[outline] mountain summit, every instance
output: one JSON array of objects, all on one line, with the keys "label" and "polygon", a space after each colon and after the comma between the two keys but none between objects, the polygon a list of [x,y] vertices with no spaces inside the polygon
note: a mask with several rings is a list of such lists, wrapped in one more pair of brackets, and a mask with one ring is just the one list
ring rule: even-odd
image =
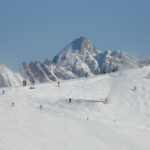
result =
[{"label": "mountain summit", "polygon": [[85,37],[82,37],[78,38],[74,40],[62,50],[59,54],[55,56],[53,61],[56,63],[62,63],[64,60],[65,59],[70,56],[70,55],[74,53],[74,54],[87,55],[96,55],[98,52],[94,45]]},{"label": "mountain summit", "polygon": [[[56,65],[55,74],[61,78],[64,78],[64,76],[67,76],[68,79],[72,78],[86,76],[84,75],[88,73],[95,74],[99,74],[100,72],[100,70],[98,66],[98,61],[97,63],[95,56],[100,53],[99,52],[95,47],[88,39],[84,37],[81,37],[73,41],[62,50],[59,54],[55,56],[54,60],[53,60]],[[61,71],[65,72],[66,73],[62,75]]]}]

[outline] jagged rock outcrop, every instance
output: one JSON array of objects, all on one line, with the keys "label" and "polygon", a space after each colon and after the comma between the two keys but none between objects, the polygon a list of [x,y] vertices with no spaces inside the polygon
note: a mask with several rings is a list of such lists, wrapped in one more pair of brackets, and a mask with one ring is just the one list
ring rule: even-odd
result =
[{"label": "jagged rock outcrop", "polygon": [[46,59],[44,63],[43,63],[39,61],[32,61],[29,65],[25,63],[23,63],[23,64],[19,71],[22,76],[26,79],[27,79],[32,82],[33,79],[36,83],[48,82],[52,80],[55,81],[57,80],[57,78],[54,73],[54,68],[55,66],[50,60]]},{"label": "jagged rock outcrop", "polygon": [[103,52],[102,52],[96,56],[97,60],[99,64],[99,68],[101,69],[101,73],[106,73],[113,72],[117,71],[120,67],[127,68],[133,68],[138,67],[138,61],[132,57],[127,55],[125,52],[117,50],[113,51],[107,50]]}]

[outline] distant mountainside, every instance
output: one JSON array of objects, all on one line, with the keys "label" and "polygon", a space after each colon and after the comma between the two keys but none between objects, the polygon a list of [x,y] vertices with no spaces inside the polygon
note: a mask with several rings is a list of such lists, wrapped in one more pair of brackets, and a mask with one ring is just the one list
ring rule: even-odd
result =
[{"label": "distant mountainside", "polygon": [[150,64],[150,59],[143,59],[142,61],[141,59],[139,63],[140,67],[146,66],[149,66]]},{"label": "distant mountainside", "polygon": [[[48,59],[47,58],[44,62],[36,61],[32,61],[31,63],[27,64],[28,63],[23,63],[18,73],[15,73],[9,69],[3,64],[0,64],[0,87],[17,86],[22,85],[22,81],[26,79],[28,84],[30,84],[33,80],[37,83],[41,83],[45,82],[56,81],[60,79],[64,79],[64,80],[77,78],[87,76],[85,75],[91,76],[105,73],[114,72],[118,70],[121,67],[133,68],[138,67],[138,61],[132,57],[126,54],[125,52],[117,50],[113,51],[108,50],[104,51],[97,50],[95,46],[86,38],[84,37],[80,37],[69,44],[58,54],[56,55],[52,61]],[[146,61],[140,61],[145,65],[149,65],[150,61],[148,60],[144,60]]]},{"label": "distant mountainside", "polygon": [[48,59],[47,59],[43,62],[37,61],[33,61],[29,64],[23,63],[22,67],[20,68],[19,72],[22,76],[30,81],[34,79],[37,83],[48,82],[52,80],[55,81],[59,79],[72,79],[85,76],[86,75],[94,75],[111,72],[117,71],[121,66],[130,67],[137,67],[138,63],[135,59],[130,56],[128,56],[125,52],[117,50],[118,51],[108,51],[110,50],[103,51],[97,50],[95,46],[85,37],[80,37],[69,44],[57,55],[54,58],[52,62]]},{"label": "distant mountainside", "polygon": [[25,63],[24,62],[21,68],[20,68],[19,72],[24,78],[29,80],[30,81],[35,80],[35,82],[40,83],[44,82],[48,82],[52,80],[55,81],[57,80],[57,78],[55,74],[54,73],[55,64],[53,64],[50,60],[46,59],[46,61],[42,63],[39,61],[32,61],[29,65]]},{"label": "distant mountainside", "polygon": [[4,87],[17,86],[21,85],[23,80],[22,76],[20,74],[12,72],[11,70],[7,68],[4,64],[0,63],[0,87]]}]

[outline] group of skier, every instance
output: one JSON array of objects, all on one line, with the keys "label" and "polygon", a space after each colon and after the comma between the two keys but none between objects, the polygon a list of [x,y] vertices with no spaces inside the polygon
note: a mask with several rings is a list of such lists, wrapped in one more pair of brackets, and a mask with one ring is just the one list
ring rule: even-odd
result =
[{"label": "group of skier", "polygon": [[[35,82],[35,80],[34,79],[30,80],[30,81],[32,85],[30,88],[30,89],[34,89],[35,87],[34,88]],[[26,87],[27,85],[27,80],[23,80],[22,85],[22,86]],[[57,87],[60,87],[60,82],[58,79],[57,83]],[[69,98],[68,101],[70,104],[72,102],[72,98]],[[43,105],[41,105],[39,107],[41,111],[43,109]],[[2,95],[5,95],[5,90],[2,90]],[[14,107],[15,103],[13,102],[12,101],[11,106]],[[88,77],[88,73],[86,73],[85,75],[86,79]],[[88,119],[87,118],[87,120],[88,120]]]},{"label": "group of skier", "polygon": [[[33,79],[31,80],[30,81],[32,85],[30,88],[31,89],[35,89],[34,84],[35,86],[35,80]],[[27,81],[25,80],[23,80],[22,85],[26,87],[27,85]]]}]

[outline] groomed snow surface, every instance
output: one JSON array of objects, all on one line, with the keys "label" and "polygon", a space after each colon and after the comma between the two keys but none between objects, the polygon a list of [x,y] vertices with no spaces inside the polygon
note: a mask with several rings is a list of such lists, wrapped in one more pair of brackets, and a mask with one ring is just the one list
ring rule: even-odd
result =
[{"label": "groomed snow surface", "polygon": [[[5,88],[5,94],[0,96],[0,150],[103,150],[150,150],[150,79],[146,77],[150,71],[150,66],[142,68],[119,72],[114,74],[95,76],[97,77],[82,78],[74,80],[62,81],[60,83],[60,87],[57,87],[57,82],[36,85],[34,89],[29,89],[29,86],[23,87]],[[106,105],[98,100],[103,97],[108,97],[108,102]],[[72,102],[67,101],[72,97]],[[134,92],[133,90],[136,85],[136,89]],[[42,109],[40,109],[40,105],[42,105]]]}]

